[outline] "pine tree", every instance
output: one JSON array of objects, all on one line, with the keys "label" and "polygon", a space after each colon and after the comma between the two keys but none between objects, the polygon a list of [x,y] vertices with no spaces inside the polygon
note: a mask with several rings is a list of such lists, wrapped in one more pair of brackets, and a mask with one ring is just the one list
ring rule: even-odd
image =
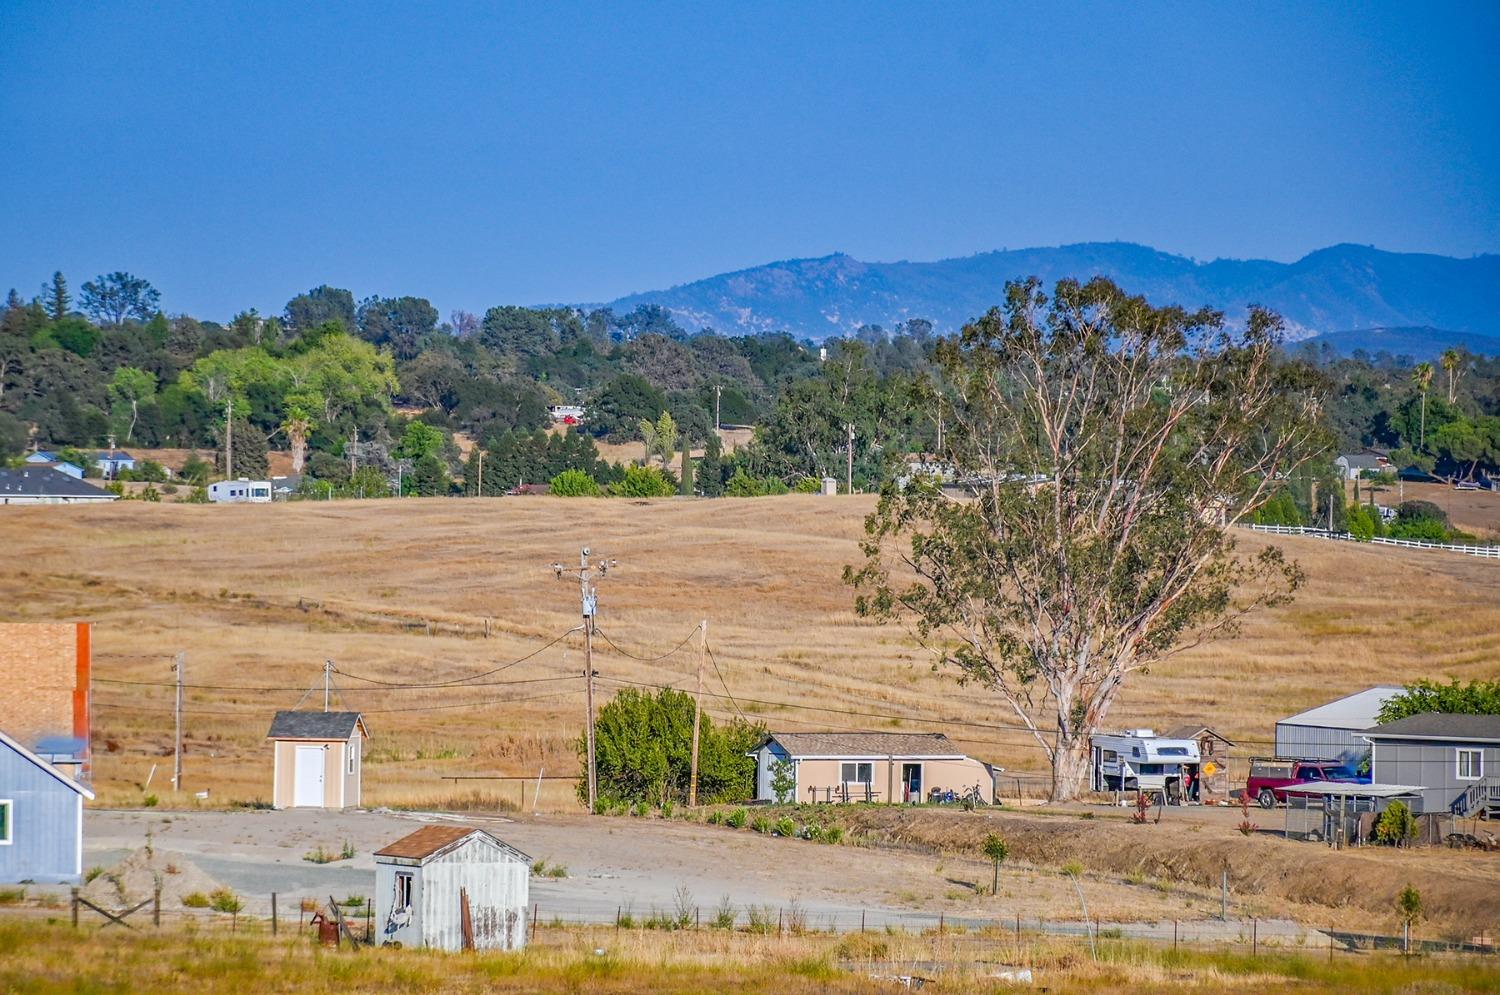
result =
[{"label": "pine tree", "polygon": [[69,313],[71,298],[68,292],[65,277],[58,271],[53,274],[50,284],[44,285],[43,289],[46,300],[45,307],[49,318],[53,321],[59,321]]}]

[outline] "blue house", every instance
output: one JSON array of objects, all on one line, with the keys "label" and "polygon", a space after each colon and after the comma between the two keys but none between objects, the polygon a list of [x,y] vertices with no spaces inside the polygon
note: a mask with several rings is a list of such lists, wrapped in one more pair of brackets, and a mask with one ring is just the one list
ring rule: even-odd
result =
[{"label": "blue house", "polygon": [[0,883],[72,884],[80,882],[82,871],[83,800],[95,797],[90,789],[18,743],[0,731]]},{"label": "blue house", "polygon": [[106,478],[114,479],[120,470],[134,470],[136,466],[136,459],[127,452],[111,448],[113,449],[98,452],[95,464]]},{"label": "blue house", "polygon": [[77,479],[83,479],[85,472],[83,468],[69,461],[62,460],[58,454],[50,451],[38,451],[28,455],[25,459],[25,464],[49,467]]}]

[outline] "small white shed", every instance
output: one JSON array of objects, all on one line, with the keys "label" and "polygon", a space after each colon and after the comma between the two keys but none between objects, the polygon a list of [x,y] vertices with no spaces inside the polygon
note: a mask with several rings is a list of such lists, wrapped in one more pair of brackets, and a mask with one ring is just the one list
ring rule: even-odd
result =
[{"label": "small white shed", "polygon": [[472,949],[519,949],[525,946],[531,858],[481,829],[464,826],[429,825],[398,840],[374,853],[376,869],[375,927],[379,943],[450,950]]},{"label": "small white shed", "polygon": [[287,710],[277,712],[266,737],[273,742],[273,776],[272,805],[277,809],[300,807],[344,809],[361,806],[362,800],[362,742],[369,736],[360,712],[318,712]]}]

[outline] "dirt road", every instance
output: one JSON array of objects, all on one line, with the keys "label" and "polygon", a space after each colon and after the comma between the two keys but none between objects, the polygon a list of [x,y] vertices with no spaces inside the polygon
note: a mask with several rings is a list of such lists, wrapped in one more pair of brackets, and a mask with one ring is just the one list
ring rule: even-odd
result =
[{"label": "dirt road", "polygon": [[[613,922],[621,910],[639,919],[689,906],[710,918],[721,904],[732,905],[743,922],[752,908],[772,919],[800,912],[812,928],[929,928],[942,916],[951,924],[1022,920],[1027,927],[1081,933],[1080,891],[1092,917],[1128,934],[1171,938],[1174,920],[1180,920],[1182,938],[1239,939],[1248,934],[1249,920],[1219,921],[1217,898],[1197,892],[1084,877],[1078,888],[1063,874],[1022,865],[1005,867],[998,898],[986,894],[993,872],[987,863],[881,848],[821,845],[692,823],[630,819],[463,817],[382,812],[187,812],[99,810],[87,813],[85,865],[106,866],[148,841],[159,852],[176,854],[245,897],[247,913],[267,915],[272,891],[283,910],[295,910],[299,897],[370,895],[374,885],[372,852],[429,821],[460,822],[485,828],[539,860],[566,868],[566,878],[533,877],[530,896],[542,921]],[[1289,921],[1260,920],[1260,937],[1291,943],[1317,942],[1317,935]],[[353,859],[315,865],[302,857],[318,847],[337,853],[347,841],[355,851]]]}]

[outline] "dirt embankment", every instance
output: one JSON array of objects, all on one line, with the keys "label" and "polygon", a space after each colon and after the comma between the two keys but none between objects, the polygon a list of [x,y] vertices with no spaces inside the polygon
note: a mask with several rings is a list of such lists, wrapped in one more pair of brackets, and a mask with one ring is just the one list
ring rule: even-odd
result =
[{"label": "dirt embankment", "polygon": [[837,824],[871,842],[979,856],[985,835],[996,832],[1007,841],[1012,858],[1040,866],[1058,867],[1074,861],[1093,873],[1127,876],[1142,875],[1216,890],[1226,869],[1232,894],[1334,909],[1350,907],[1378,915],[1393,915],[1399,893],[1409,883],[1419,888],[1428,920],[1490,930],[1500,926],[1500,855],[1432,848],[1401,850],[1373,847],[1335,851],[1319,844],[1290,842],[1261,832],[1248,837],[1226,827],[1169,818],[1161,824],[1136,825],[1120,817],[1092,818],[1026,815],[995,811],[969,813],[852,807],[820,809],[820,821]]}]

